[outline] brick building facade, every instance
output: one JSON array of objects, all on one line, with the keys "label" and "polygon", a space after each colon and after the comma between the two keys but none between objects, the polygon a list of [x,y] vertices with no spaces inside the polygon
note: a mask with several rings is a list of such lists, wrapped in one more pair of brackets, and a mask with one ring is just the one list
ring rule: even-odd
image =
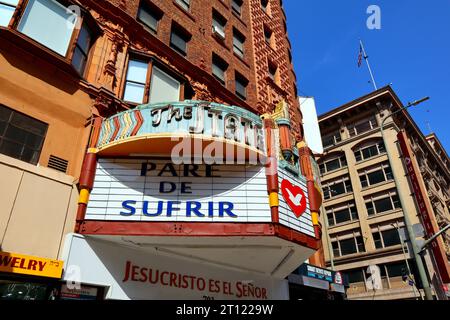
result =
[{"label": "brick building facade", "polygon": [[[203,101],[237,109],[258,117],[266,129],[280,129],[281,150],[272,156],[305,178],[305,186],[316,199],[319,192],[313,181],[309,152],[302,142],[301,118],[286,19],[281,0],[113,0],[109,1],[77,0],[11,0],[0,6],[0,168],[2,176],[7,177],[0,186],[5,209],[0,215],[1,251],[13,252],[50,259],[63,259],[66,234],[79,230],[80,207],[87,203],[89,195],[83,162],[88,147],[88,156],[100,134],[100,126],[110,120],[114,127],[110,139],[125,136],[123,125],[131,125],[114,120],[116,115],[133,110],[138,106],[167,102]],[[311,210],[311,236],[297,235],[281,227],[275,230],[286,239],[308,247],[309,256],[320,244],[320,226],[317,217],[321,201],[314,201]],[[272,217],[278,217],[274,208],[278,206],[278,187],[272,178],[270,194]],[[46,293],[48,281],[38,277],[19,281],[35,281]],[[9,289],[17,284],[6,274]],[[274,233],[272,226],[263,229]],[[305,259],[296,261],[298,267]]]}]

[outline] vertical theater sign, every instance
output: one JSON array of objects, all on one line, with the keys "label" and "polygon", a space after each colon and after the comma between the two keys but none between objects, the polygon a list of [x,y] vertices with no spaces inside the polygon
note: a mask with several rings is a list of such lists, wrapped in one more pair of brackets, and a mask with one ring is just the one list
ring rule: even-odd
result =
[{"label": "vertical theater sign", "polygon": [[[77,234],[68,235],[64,252],[65,265],[77,267],[76,281],[105,288],[106,298],[117,299],[288,299],[287,276],[318,249],[320,242],[320,228],[317,215],[320,205],[320,192],[314,180],[302,173],[312,157],[306,153],[302,164],[302,145],[291,147],[289,139],[289,118],[284,104],[280,104],[275,113],[261,117],[239,107],[196,101],[186,101],[173,103],[144,105],[96,122],[90,146],[84,162],[79,184],[81,189],[77,218]],[[65,280],[74,280],[73,275],[65,273]]]}]

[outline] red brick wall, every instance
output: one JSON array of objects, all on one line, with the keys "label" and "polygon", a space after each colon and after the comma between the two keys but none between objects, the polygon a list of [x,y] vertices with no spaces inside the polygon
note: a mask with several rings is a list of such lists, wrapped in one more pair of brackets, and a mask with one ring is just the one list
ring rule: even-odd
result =
[{"label": "red brick wall", "polygon": [[[222,103],[240,105],[262,113],[272,111],[278,101],[285,99],[291,107],[291,116],[295,134],[299,134],[300,116],[294,87],[295,81],[288,53],[289,45],[284,27],[285,16],[279,0],[270,0],[270,16],[261,9],[260,0],[244,0],[241,17],[233,13],[230,0],[191,0],[191,8],[187,13],[172,0],[144,0],[156,6],[164,13],[158,27],[157,40],[152,37],[149,32],[136,21],[140,0],[112,0],[99,2],[91,0],[78,0],[89,9],[93,16],[100,24],[105,33],[102,38],[97,41],[89,71],[87,80],[98,86],[106,86],[119,98],[121,97],[128,52],[130,49],[158,56],[174,69],[186,76],[196,92],[195,99],[206,99]],[[189,42],[186,61],[169,47],[172,22],[179,24],[193,36]],[[226,82],[224,87],[211,76],[212,53],[216,54],[229,64],[226,74]],[[225,41],[221,41],[212,35],[212,14],[213,8],[227,20]],[[243,75],[249,82],[246,102],[241,101],[235,94],[235,71]],[[233,26],[246,37],[244,60],[233,53]],[[114,63],[115,73],[112,77],[105,70],[108,60],[112,60],[110,53],[118,39],[123,43],[118,50],[117,57]],[[275,62],[279,69],[278,86],[267,79],[268,71],[268,60]],[[265,42],[263,30],[264,23],[273,31],[274,47],[270,48]],[[200,75],[190,64],[203,70],[204,74]]]}]

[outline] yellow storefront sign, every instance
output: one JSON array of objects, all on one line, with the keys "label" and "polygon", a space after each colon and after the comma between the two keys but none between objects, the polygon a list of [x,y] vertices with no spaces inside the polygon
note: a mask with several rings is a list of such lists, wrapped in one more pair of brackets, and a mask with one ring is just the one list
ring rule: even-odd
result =
[{"label": "yellow storefront sign", "polygon": [[0,272],[5,272],[10,273],[30,275],[54,278],[61,278],[63,269],[63,261],[56,260],[52,260],[44,258],[37,257],[5,252],[0,252]]}]

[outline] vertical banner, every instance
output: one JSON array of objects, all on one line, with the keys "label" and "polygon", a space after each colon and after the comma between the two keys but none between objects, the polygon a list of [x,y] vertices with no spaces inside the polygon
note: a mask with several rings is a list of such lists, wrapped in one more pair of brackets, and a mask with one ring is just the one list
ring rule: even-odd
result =
[{"label": "vertical banner", "polygon": [[[400,146],[411,186],[412,186],[420,216],[425,229],[427,238],[429,238],[439,231],[437,226],[433,219],[432,209],[426,201],[425,197],[426,191],[423,186],[420,184],[416,168],[414,166],[411,155],[410,149],[409,149],[404,131],[400,131],[397,136]],[[440,275],[444,283],[450,282],[450,270],[448,260],[442,245],[442,240],[438,238],[431,243],[433,254],[439,269]]]}]

